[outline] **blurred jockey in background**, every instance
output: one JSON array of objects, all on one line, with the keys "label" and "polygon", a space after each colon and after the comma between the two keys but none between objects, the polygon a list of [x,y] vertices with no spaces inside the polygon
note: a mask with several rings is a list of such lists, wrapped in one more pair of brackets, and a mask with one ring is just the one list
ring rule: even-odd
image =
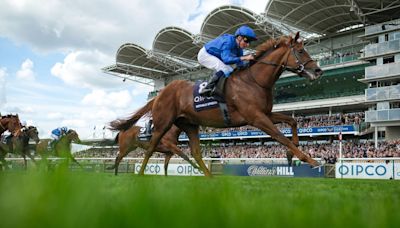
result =
[{"label": "blurred jockey in background", "polygon": [[68,128],[66,127],[61,127],[57,128],[53,130],[52,129],[51,136],[54,140],[53,141],[59,140],[61,137],[62,136],[66,134],[68,130]]}]

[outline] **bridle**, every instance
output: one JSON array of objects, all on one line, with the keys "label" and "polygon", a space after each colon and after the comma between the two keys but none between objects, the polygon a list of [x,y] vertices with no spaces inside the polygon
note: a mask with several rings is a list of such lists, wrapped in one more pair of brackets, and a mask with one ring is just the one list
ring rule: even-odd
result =
[{"label": "bridle", "polygon": [[[253,60],[253,62],[258,63],[262,63],[268,65],[270,65],[281,68],[282,72],[286,70],[287,70],[300,75],[302,77],[301,73],[305,70],[305,66],[309,63],[313,61],[315,61],[311,58],[310,58],[304,62],[301,62],[299,57],[298,55],[298,51],[295,50],[293,45],[292,44],[288,47],[290,48],[286,55],[286,60],[284,64],[279,64],[271,61],[263,60],[262,59],[270,54],[279,47],[277,46],[279,45],[273,45],[273,47],[263,53],[261,57],[257,58],[262,60]],[[296,59],[297,67],[293,68],[294,67],[289,67],[288,64],[290,53],[292,53]],[[251,66],[248,67],[250,76],[257,85],[263,88],[265,87],[261,85],[260,85],[254,77],[251,71]]]},{"label": "bridle", "polygon": [[[283,71],[287,70],[298,74],[302,73],[304,70],[306,65],[311,62],[314,61],[312,58],[307,59],[305,62],[301,62],[298,51],[295,50],[293,45],[292,44],[288,47],[290,48],[290,52],[288,52],[286,59],[286,63],[282,64],[278,64],[274,62],[262,60],[255,60],[253,61],[257,62],[278,67],[281,67]],[[297,67],[293,68],[288,66],[289,54],[292,53],[296,60]],[[265,52],[263,54],[260,58],[262,59],[266,56],[273,52],[274,50],[278,48],[278,45],[274,45],[274,46]]]}]

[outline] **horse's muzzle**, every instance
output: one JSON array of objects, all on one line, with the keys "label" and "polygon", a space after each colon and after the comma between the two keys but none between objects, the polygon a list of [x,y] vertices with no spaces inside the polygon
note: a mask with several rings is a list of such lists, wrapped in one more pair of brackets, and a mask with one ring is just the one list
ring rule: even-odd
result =
[{"label": "horse's muzzle", "polygon": [[319,68],[316,68],[314,71],[314,72],[317,77],[318,78],[322,76],[323,72],[323,70]]},{"label": "horse's muzzle", "polygon": [[323,70],[321,68],[317,67],[318,68],[313,68],[312,71],[312,77],[309,79],[314,80],[315,80],[321,77],[323,73]]}]

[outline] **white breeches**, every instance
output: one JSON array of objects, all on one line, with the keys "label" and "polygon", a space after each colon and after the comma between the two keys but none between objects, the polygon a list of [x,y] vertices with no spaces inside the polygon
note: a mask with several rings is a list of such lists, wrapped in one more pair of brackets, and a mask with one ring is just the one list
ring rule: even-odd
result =
[{"label": "white breeches", "polygon": [[227,65],[221,61],[221,60],[214,56],[210,54],[206,51],[205,47],[204,47],[200,49],[200,50],[197,57],[200,64],[206,67],[206,68],[214,70],[215,72],[222,71],[224,72],[225,76],[229,76],[233,70],[233,68],[229,65]]},{"label": "white breeches", "polygon": [[51,137],[56,140],[60,139],[58,138],[60,137],[54,134],[51,134]]}]

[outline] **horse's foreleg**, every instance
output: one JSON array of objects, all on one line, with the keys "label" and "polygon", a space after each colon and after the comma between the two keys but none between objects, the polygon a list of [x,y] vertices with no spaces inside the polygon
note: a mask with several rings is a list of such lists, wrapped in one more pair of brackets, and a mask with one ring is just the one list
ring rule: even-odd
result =
[{"label": "horse's foreleg", "polygon": [[0,171],[3,170],[3,166],[5,171],[6,170],[8,165],[6,160],[5,159],[5,155],[0,154]]},{"label": "horse's foreleg", "polygon": [[[69,153],[69,159],[71,159],[71,161],[78,165],[81,169],[82,167],[82,165],[73,157],[71,153]],[[68,157],[67,160],[68,162]]]},{"label": "horse's foreleg", "polygon": [[142,165],[139,172],[139,175],[144,175],[144,171],[148,162],[149,158],[150,158],[157,147],[161,140],[161,139],[165,134],[171,127],[172,126],[174,117],[172,115],[170,118],[164,119],[164,116],[161,115],[161,113],[153,113],[153,119],[154,127],[152,136],[150,141],[149,146],[146,151],[145,154],[144,160],[142,161]]},{"label": "horse's foreleg", "polygon": [[115,170],[114,174],[117,175],[118,173],[118,171],[119,165],[123,158],[124,157],[128,154],[128,151],[132,151],[136,149],[137,147],[138,146],[134,146],[130,148],[128,144],[125,144],[125,141],[122,140],[123,137],[120,134],[119,147],[119,152],[115,160],[115,161],[114,165],[108,168],[106,168],[110,170],[115,169]]},{"label": "horse's foreleg", "polygon": [[190,160],[188,156],[181,150],[175,145],[177,144],[168,143],[170,144],[167,144],[168,149],[182,158],[194,167],[194,168],[199,169],[200,169],[200,167]]},{"label": "horse's foreleg", "polygon": [[[297,129],[297,121],[293,118],[290,116],[285,115],[280,113],[271,113],[267,115],[274,124],[280,123],[282,122],[286,123],[291,126],[292,132],[292,142],[297,146],[299,146],[299,139]],[[291,150],[287,150],[286,155],[287,155],[288,165],[291,166],[293,157],[294,155],[292,151]]]},{"label": "horse's foreleg", "polygon": [[122,160],[125,155],[123,152],[122,154],[120,150],[119,152],[115,160],[115,161],[114,165],[106,169],[112,170],[113,169],[115,170],[114,174],[117,175],[118,175],[119,164]]},{"label": "horse's foreleg", "polygon": [[271,120],[264,114],[260,112],[258,112],[250,119],[252,120],[248,122],[253,126],[260,129],[268,134],[274,139],[276,140],[290,149],[292,153],[302,161],[307,162],[312,166],[315,167],[320,165],[317,161],[307,156],[297,148],[295,144],[287,138],[276,128]]},{"label": "horse's foreleg", "polygon": [[192,155],[200,167],[203,172],[205,176],[211,177],[212,175],[211,173],[206,166],[202,158],[201,152],[200,149],[200,142],[198,134],[198,126],[187,126],[189,127],[180,128],[185,131],[188,136],[189,140],[189,144],[191,151]]},{"label": "horse's foreleg", "polygon": [[22,155],[24,162],[24,169],[27,170],[27,162],[25,154]]},{"label": "horse's foreleg", "polygon": [[36,167],[37,165],[37,163],[35,159],[34,160],[34,156],[33,156],[28,152],[24,154],[26,154],[26,156],[28,156],[30,158],[35,165]]},{"label": "horse's foreleg", "polygon": [[295,119],[290,116],[279,113],[271,113],[267,115],[274,124],[284,122],[282,123],[286,123],[291,126],[292,132],[292,141],[297,147],[299,144],[299,139],[297,129],[297,122]]}]

